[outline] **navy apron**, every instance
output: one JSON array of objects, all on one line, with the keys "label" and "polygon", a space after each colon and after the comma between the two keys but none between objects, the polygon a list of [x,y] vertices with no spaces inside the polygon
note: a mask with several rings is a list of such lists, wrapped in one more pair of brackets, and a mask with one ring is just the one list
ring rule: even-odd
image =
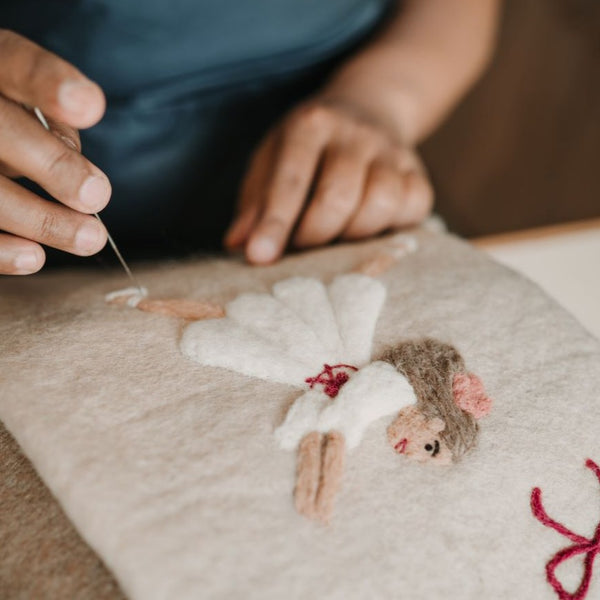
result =
[{"label": "navy apron", "polygon": [[71,62],[102,87],[107,97],[107,114],[97,126],[82,132],[83,153],[109,175],[113,188],[113,197],[102,218],[128,255],[180,254],[218,246],[233,213],[238,189],[251,152],[271,125],[295,104],[316,90],[335,66],[369,37],[385,17],[390,0],[111,0],[1,0],[0,5],[0,27],[15,30]]}]

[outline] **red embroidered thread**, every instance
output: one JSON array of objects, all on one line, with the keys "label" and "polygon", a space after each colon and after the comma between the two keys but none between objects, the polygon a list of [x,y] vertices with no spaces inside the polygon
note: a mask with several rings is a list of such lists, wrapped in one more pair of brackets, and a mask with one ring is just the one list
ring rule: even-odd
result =
[{"label": "red embroidered thread", "polygon": [[315,377],[309,377],[304,381],[309,384],[311,389],[317,384],[323,385],[325,394],[334,399],[338,394],[342,386],[349,380],[350,376],[347,372],[343,371],[333,372],[337,369],[349,369],[353,371],[358,371],[358,368],[351,365],[344,364],[330,365],[324,364],[324,369]]},{"label": "red embroidered thread", "polygon": [[[552,519],[548,516],[542,504],[541,489],[536,487],[532,490],[531,499],[531,506],[533,514],[542,524],[553,529],[573,542],[574,544],[556,553],[554,557],[546,564],[546,578],[557,594],[560,600],[583,600],[587,594],[593,573],[594,560],[600,552],[600,522],[597,527],[593,538],[589,539],[574,533],[563,525]],[[555,572],[559,565],[570,558],[580,554],[585,554],[584,565],[584,573],[578,589],[573,593],[567,592],[557,578]],[[593,471],[600,483],[600,467],[589,458],[586,462],[586,467]]]}]

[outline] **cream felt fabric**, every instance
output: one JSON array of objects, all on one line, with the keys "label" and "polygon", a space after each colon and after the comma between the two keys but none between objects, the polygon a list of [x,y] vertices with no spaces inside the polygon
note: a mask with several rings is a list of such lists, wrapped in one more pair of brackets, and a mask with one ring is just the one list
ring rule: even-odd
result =
[{"label": "cream felt fabric", "polygon": [[[80,532],[113,571],[126,594],[135,599],[268,598],[555,599],[544,576],[545,561],[571,542],[533,519],[529,505],[531,488],[540,486],[548,513],[577,533],[591,537],[600,517],[598,485],[584,465],[586,456],[600,461],[600,345],[533,285],[449,237],[421,233],[419,249],[381,277],[388,295],[375,331],[374,356],[401,339],[426,335],[450,342],[461,351],[470,370],[480,375],[495,403],[492,413],[481,422],[480,446],[456,465],[437,469],[413,463],[394,453],[385,440],[385,418],[372,425],[348,459],[333,521],[327,528],[308,521],[294,512],[292,497],[296,456],[279,448],[273,435],[299,391],[287,386],[197,364],[184,357],[178,348],[182,327],[180,321],[103,303],[105,294],[124,285],[122,274],[66,273],[0,281],[0,415]],[[326,283],[383,247],[384,240],[367,244],[337,247],[290,258],[273,268],[249,268],[233,260],[167,264],[137,271],[154,297],[190,297],[228,303],[241,292],[264,293],[289,276],[321,277]],[[581,577],[580,562],[573,558],[558,571],[566,587]],[[594,576],[588,598],[600,597],[600,576]]]}]

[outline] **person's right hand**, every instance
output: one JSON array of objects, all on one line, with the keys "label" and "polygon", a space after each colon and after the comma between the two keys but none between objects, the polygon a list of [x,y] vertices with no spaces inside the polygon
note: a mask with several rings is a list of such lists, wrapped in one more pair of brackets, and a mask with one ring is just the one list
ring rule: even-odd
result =
[{"label": "person's right hand", "polygon": [[[102,118],[105,108],[105,99],[100,87],[85,77],[72,65],[13,32],[0,29],[0,54],[2,65],[0,72],[0,274],[28,274],[38,271],[46,261],[42,244],[82,256],[94,254],[103,248],[107,239],[106,230],[92,214],[104,208],[110,199],[111,187],[106,175],[81,155],[78,129],[92,126]],[[17,177],[25,177],[36,182],[60,203],[44,200],[11,180]],[[33,114],[23,106],[39,108],[47,118],[51,131],[47,131]]]}]

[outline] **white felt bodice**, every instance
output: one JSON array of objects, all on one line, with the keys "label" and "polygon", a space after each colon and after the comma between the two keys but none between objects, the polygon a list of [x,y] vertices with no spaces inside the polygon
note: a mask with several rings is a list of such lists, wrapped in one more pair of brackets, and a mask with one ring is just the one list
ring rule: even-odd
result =
[{"label": "white felt bodice", "polygon": [[404,407],[416,403],[416,397],[413,389],[407,379],[390,364],[382,361],[376,361],[359,370],[343,385],[335,398],[331,398],[319,389],[310,389],[297,399],[289,410],[284,422],[275,432],[275,437],[282,448],[290,450],[295,449],[304,435],[313,431],[327,432],[335,430],[343,433],[348,449],[356,447],[360,442],[364,433],[370,424],[383,417],[396,414]]}]

